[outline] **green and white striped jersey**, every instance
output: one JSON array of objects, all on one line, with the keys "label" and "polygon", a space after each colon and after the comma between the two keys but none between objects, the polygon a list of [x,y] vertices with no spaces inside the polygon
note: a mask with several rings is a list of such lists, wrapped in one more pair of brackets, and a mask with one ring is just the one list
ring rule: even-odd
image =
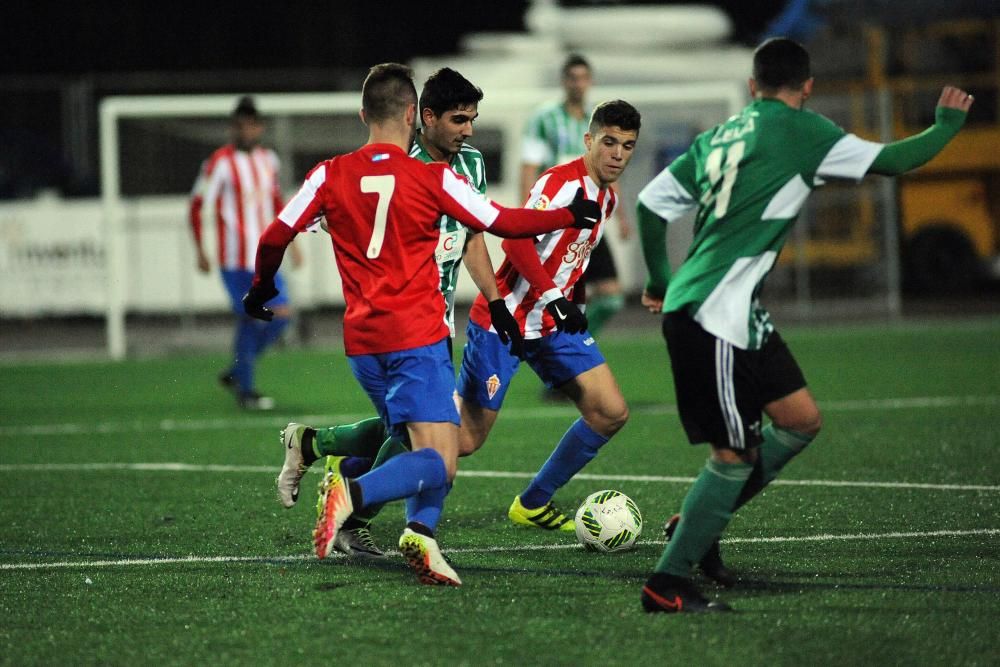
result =
[{"label": "green and white striped jersey", "polygon": [[574,159],[585,153],[584,134],[588,131],[590,110],[586,109],[583,118],[575,118],[567,112],[563,102],[546,104],[533,113],[525,127],[522,144],[522,155],[521,159],[523,163],[540,165],[542,170]]},{"label": "green and white striped jersey", "polygon": [[[435,254],[435,259],[438,265],[440,280],[440,288],[446,303],[445,321],[453,338],[455,335],[454,314],[455,294],[460,268],[460,264],[464,253],[469,231],[463,224],[444,214],[439,221],[440,238]],[[484,158],[478,150],[464,143],[462,148],[452,159],[449,165],[455,172],[466,177],[479,192],[485,194],[486,190],[486,179]],[[409,155],[425,163],[435,162],[423,144],[422,134],[418,133]]]},{"label": "green and white striped jersey", "polygon": [[759,305],[758,294],[785,241],[791,227],[811,191],[824,183],[823,178],[861,179],[883,147],[846,132],[818,113],[790,108],[780,100],[762,98],[721,124],[699,135],[686,152],[650,182],[639,194],[639,201],[658,216],[672,222],[697,206],[693,240],[685,260],[670,280],[663,308],[665,312],[685,310],[707,331],[741,349],[760,349],[773,329],[767,311]]}]

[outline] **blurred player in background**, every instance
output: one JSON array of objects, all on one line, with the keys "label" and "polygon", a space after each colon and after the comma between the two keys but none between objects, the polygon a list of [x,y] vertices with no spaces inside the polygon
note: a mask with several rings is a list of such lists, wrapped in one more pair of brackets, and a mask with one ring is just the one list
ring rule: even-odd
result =
[{"label": "blurred player in background", "polygon": [[289,242],[324,217],[332,241],[345,295],[344,338],[349,365],[390,431],[409,440],[410,450],[358,477],[349,479],[332,470],[324,479],[319,517],[313,535],[317,556],[328,556],[345,521],[358,509],[403,498],[407,499],[407,522],[398,547],[423,584],[460,586],[461,580],[442,555],[434,535],[456,469],[459,418],[454,399],[455,381],[435,251],[440,241],[439,220],[444,213],[473,228],[505,236],[533,236],[572,226],[591,229],[600,219],[600,209],[579,194],[567,211],[531,211],[498,207],[442,162],[424,163],[407,156],[415,135],[418,99],[409,67],[389,62],[372,68],[363,84],[361,117],[370,130],[367,144],[355,151],[318,164],[259,241],[254,281],[243,302],[247,313],[267,321],[274,314],[263,305],[279,294],[273,280]]},{"label": "blurred player in background", "polygon": [[[442,68],[427,78],[420,95],[419,104],[422,130],[417,133],[409,155],[423,162],[442,162],[467,179],[483,195],[486,191],[485,163],[481,152],[465,142],[474,135],[473,125],[484,93],[459,73],[449,68]],[[301,479],[306,469],[322,456],[339,457],[327,461],[328,468],[336,466],[341,474],[349,477],[406,450],[402,440],[388,435],[382,418],[375,417],[352,424],[315,428],[295,423],[288,424],[281,434],[285,462],[277,480],[279,499],[286,508],[296,504]],[[445,300],[445,321],[450,331],[449,344],[455,335],[454,313],[455,295],[460,268],[463,261],[474,282],[489,303],[493,327],[513,340],[516,349],[520,343],[520,329],[498,292],[493,266],[481,232],[469,229],[451,216],[443,215],[438,222],[439,237],[435,257],[440,278],[439,286]],[[376,557],[384,555],[373,541],[368,525],[379,508],[372,507],[357,512],[345,523],[334,544],[334,549],[351,556]]]},{"label": "blurred player in background", "polygon": [[[581,55],[571,54],[561,68],[561,82],[564,93],[564,100],[543,106],[532,115],[525,128],[522,146],[521,199],[526,202],[533,185],[541,172],[555,165],[564,163],[582,155],[586,149],[582,139],[588,131],[592,109],[587,102],[587,96],[593,81],[593,73],[589,62]],[[607,321],[624,306],[624,299],[615,264],[604,237],[592,251],[588,267],[578,288],[578,293],[586,292],[587,316],[591,334],[597,336]],[[627,239],[631,231],[621,206],[616,214],[621,239]],[[550,394],[549,398],[562,398],[557,394]]]},{"label": "blurred player in background", "polygon": [[[271,410],[274,406],[274,400],[257,392],[255,381],[256,362],[260,355],[279,338],[289,324],[291,313],[287,297],[283,294],[274,304],[275,319],[266,323],[257,321],[244,314],[241,299],[250,286],[253,275],[253,264],[260,235],[282,206],[277,157],[274,151],[259,145],[265,126],[251,97],[242,97],[231,114],[232,142],[218,149],[203,163],[191,195],[189,217],[197,254],[197,268],[207,274],[212,267],[203,243],[202,210],[206,207],[216,219],[217,257],[223,281],[237,319],[235,328],[233,362],[218,378],[223,386],[234,393],[239,406],[248,410]],[[300,260],[297,250],[293,249],[293,263],[298,264]],[[276,282],[283,293],[283,280],[277,275]]]},{"label": "blurred player in background", "polygon": [[[750,91],[754,101],[736,116],[697,137],[689,149],[645,187],[639,195],[638,215],[643,251],[649,274],[642,301],[653,312],[664,312],[663,328],[671,363],[680,418],[691,444],[709,442],[712,454],[684,500],[681,510],[666,526],[669,542],[640,596],[648,612],[729,611],[729,606],[703,597],[690,577],[695,566],[723,587],[736,582],[721,560],[718,541],[734,512],[757,494],[818,435],[822,417],[798,365],[756,298],[810,192],[829,178],[861,180],[866,174],[899,175],[929,161],[960,130],[973,98],[960,90],[946,86],[938,103],[935,125],[919,135],[885,145],[864,140],[847,133],[826,118],[803,108],[813,89],[809,55],[799,43],[778,37],[760,45],[754,54]],[[693,240],[685,261],[671,278],[666,252],[665,222],[675,220],[697,208]],[[761,422],[761,411],[771,419],[765,427]]]},{"label": "blurred player in background", "polygon": [[[504,241],[506,258],[496,275],[500,293],[518,322],[524,338],[524,359],[548,388],[559,389],[575,403],[581,415],[566,432],[545,464],[511,505],[507,513],[513,523],[547,530],[574,531],[574,521],[558,510],[552,501],[554,493],[596,456],[600,448],[627,423],[628,408],[615,379],[588,328],[587,316],[576,306],[578,282],[586,270],[593,247],[599,243],[607,220],[613,216],[618,200],[612,184],[618,180],[632,157],[642,120],[638,111],[628,103],[617,99],[596,106],[584,138],[586,151],[583,156],[547,170],[531,189],[526,207],[540,210],[555,209],[568,205],[582,183],[588,196],[601,207],[601,223],[592,230],[561,230],[534,238]],[[462,455],[469,455],[481,447],[497,416],[521,359],[511,356],[497,333],[490,330],[492,309],[481,294],[472,307],[458,385],[463,425]]]}]

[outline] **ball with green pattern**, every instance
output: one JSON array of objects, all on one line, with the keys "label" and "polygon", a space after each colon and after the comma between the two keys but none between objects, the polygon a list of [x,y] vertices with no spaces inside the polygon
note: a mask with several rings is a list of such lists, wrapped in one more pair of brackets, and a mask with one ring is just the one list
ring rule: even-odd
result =
[{"label": "ball with green pattern", "polygon": [[642,528],[641,514],[633,500],[621,492],[613,490],[603,490],[592,494],[582,503],[575,517],[576,534],[579,542],[590,551],[609,552],[623,551],[633,548]]}]

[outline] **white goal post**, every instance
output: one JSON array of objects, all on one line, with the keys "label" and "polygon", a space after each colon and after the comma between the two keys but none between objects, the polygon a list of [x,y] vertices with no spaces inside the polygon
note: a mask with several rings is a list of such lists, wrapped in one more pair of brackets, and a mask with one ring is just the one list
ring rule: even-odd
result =
[{"label": "white goal post", "polygon": [[[127,352],[125,317],[128,308],[126,287],[131,277],[127,243],[126,200],[122,190],[122,143],[122,121],[206,118],[215,120],[227,118],[238,95],[189,95],[110,97],[101,101],[99,134],[101,167],[101,197],[103,216],[103,241],[106,265],[106,348],[111,359],[123,359]],[[652,176],[652,166],[660,167],[655,154],[668,140],[659,140],[683,124],[686,140],[695,129],[706,129],[738,111],[747,101],[743,86],[734,82],[698,83],[594,87],[589,97],[594,101],[621,98],[635,105],[643,114],[642,140],[636,157],[646,153],[644,168],[636,168],[636,159],[623,182],[624,202],[631,207],[638,189]],[[481,106],[476,130],[491,129],[501,137],[501,174],[488,174],[490,197],[505,205],[517,205],[519,172],[520,138],[524,123],[536,106],[558,94],[551,89],[491,89]],[[360,104],[360,93],[274,93],[254,95],[261,113],[269,118],[336,115],[356,117]],[[295,173],[296,184],[305,176]],[[668,142],[678,144],[678,138],[674,135]]]}]

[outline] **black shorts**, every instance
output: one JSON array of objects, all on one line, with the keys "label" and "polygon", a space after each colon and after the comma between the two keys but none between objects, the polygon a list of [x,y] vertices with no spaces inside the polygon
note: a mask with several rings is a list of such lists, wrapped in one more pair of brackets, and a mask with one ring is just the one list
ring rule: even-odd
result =
[{"label": "black shorts", "polygon": [[761,442],[761,422],[763,406],[807,386],[802,372],[777,330],[771,333],[761,350],[742,350],[706,331],[685,312],[670,312],[663,317],[663,333],[670,357],[679,414],[689,441],[693,444],[709,442],[716,447],[741,451],[758,446]]},{"label": "black shorts", "polygon": [[612,255],[603,236],[600,241],[591,251],[588,265],[583,277],[587,282],[592,284],[600,281],[612,279],[617,279],[618,276]]}]

